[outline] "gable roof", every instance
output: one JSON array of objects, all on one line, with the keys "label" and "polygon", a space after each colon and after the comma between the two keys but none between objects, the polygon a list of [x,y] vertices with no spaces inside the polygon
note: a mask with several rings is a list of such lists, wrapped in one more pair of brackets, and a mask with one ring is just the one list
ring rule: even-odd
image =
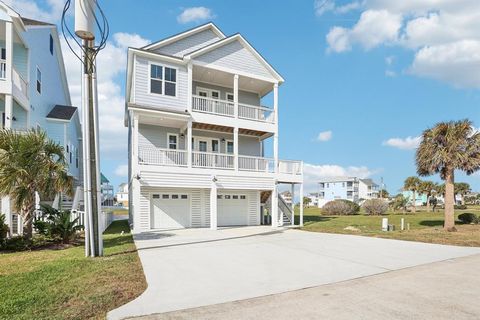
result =
[{"label": "gable roof", "polygon": [[226,37],[220,29],[212,22],[207,23],[199,26],[177,34],[163,39],[143,47],[140,49],[147,50],[154,50],[190,36],[207,30],[211,30],[218,36],[222,39]]},{"label": "gable roof", "polygon": [[283,78],[265,59],[240,33],[237,33],[233,35],[222,39],[218,41],[204,47],[196,50],[184,56],[185,59],[190,60],[200,56],[209,52],[216,49],[231,43],[237,41],[245,48],[252,53],[255,58],[267,69],[276,80],[280,83],[284,82]]},{"label": "gable roof", "polygon": [[77,110],[77,107],[70,106],[56,105],[54,106],[47,116],[48,119],[64,120],[68,120],[67,121],[71,120]]},{"label": "gable roof", "polygon": [[108,183],[110,182],[102,172],[101,175],[101,181],[102,185],[104,183]]},{"label": "gable roof", "polygon": [[54,24],[49,23],[36,20],[23,17],[21,17],[22,20],[25,26],[54,26]]}]

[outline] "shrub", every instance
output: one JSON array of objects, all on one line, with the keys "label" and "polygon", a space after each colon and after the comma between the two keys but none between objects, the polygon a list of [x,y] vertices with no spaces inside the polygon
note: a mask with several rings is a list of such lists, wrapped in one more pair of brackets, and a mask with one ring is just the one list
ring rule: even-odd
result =
[{"label": "shrub", "polygon": [[376,215],[381,215],[387,212],[388,208],[388,203],[385,201],[381,199],[369,199],[368,201],[367,199],[363,205],[364,210],[367,214]]},{"label": "shrub", "polygon": [[40,234],[49,237],[53,240],[60,241],[65,244],[67,244],[76,236],[77,232],[81,230],[83,226],[78,224],[78,218],[71,220],[71,211],[60,211],[51,207],[47,205],[42,205],[42,215],[45,221],[36,221],[34,224],[36,231]]},{"label": "shrub", "polygon": [[478,224],[480,221],[480,217],[477,217],[475,214],[471,213],[463,213],[459,215],[458,218],[462,223],[467,224],[473,224],[471,223]]},{"label": "shrub", "polygon": [[10,251],[24,251],[32,249],[33,241],[24,236],[18,236],[10,238],[6,239],[2,247],[3,250]]},{"label": "shrub", "polygon": [[329,215],[353,215],[358,213],[360,209],[360,207],[355,203],[351,201],[345,200],[335,200],[327,203],[323,206],[322,211],[324,214]]},{"label": "shrub", "polygon": [[8,225],[5,222],[6,218],[4,214],[0,214],[0,247],[5,240],[7,236],[9,229]]},{"label": "shrub", "polygon": [[467,208],[467,206],[465,205],[456,205],[455,204],[454,209],[459,210],[466,210]]}]

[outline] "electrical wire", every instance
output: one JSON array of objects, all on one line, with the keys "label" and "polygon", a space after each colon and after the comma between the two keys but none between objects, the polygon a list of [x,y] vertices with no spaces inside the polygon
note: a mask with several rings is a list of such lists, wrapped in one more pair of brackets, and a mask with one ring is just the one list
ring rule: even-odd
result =
[{"label": "electrical wire", "polygon": [[[83,56],[90,60],[90,64],[94,69],[96,66],[94,62],[98,53],[106,47],[106,46],[110,31],[109,23],[103,10],[97,0],[91,0],[94,2],[94,6],[88,6],[93,16],[100,35],[99,40],[96,45],[94,44],[93,48],[86,48],[77,38],[68,25],[67,20],[67,14],[71,5],[72,0],[66,0],[62,13],[61,24],[62,33],[66,43],[77,59],[85,66],[85,61],[83,61],[82,57],[74,47],[76,45],[80,50]],[[87,55],[87,50],[91,50],[92,55]],[[97,8],[100,16],[97,15],[95,8]],[[93,73],[95,70],[91,70]]]}]

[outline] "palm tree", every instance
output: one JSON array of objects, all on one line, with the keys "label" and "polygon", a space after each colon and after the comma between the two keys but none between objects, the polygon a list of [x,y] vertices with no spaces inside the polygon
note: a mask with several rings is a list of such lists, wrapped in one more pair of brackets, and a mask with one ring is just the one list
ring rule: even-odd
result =
[{"label": "palm tree", "polygon": [[33,129],[22,133],[9,130],[0,130],[0,195],[12,198],[13,209],[20,213],[24,222],[24,233],[27,238],[32,238],[32,223],[35,206],[35,194],[36,190],[42,197],[53,197],[56,193],[64,192],[71,195],[73,191],[73,178],[67,174],[67,165],[64,158],[64,148],[57,143],[49,140],[45,132]]},{"label": "palm tree", "polygon": [[413,200],[413,204],[412,211],[415,212],[416,212],[416,193],[418,190],[421,183],[421,181],[418,177],[414,176],[410,176],[412,177],[408,177],[404,182],[404,190],[411,191],[412,193]]},{"label": "palm tree", "polygon": [[461,196],[461,204],[464,205],[465,203],[465,195],[471,191],[471,188],[469,184],[467,183],[461,182],[459,183],[455,183],[454,186],[455,193],[457,196],[457,194]]},{"label": "palm tree", "polygon": [[426,195],[427,199],[426,204],[427,208],[427,212],[430,212],[430,199],[433,193],[435,192],[436,188],[436,183],[435,183],[431,181],[421,181],[420,185],[419,183],[418,191],[422,194]]},{"label": "palm tree", "polygon": [[444,229],[450,231],[455,231],[454,204],[454,178],[455,170],[460,170],[464,171],[469,175],[480,169],[480,133],[475,131],[472,126],[472,122],[468,120],[442,122],[437,124],[432,128],[425,130],[422,135],[422,140],[419,147],[416,152],[416,159],[417,171],[420,176],[427,176],[439,173],[441,178],[445,181],[445,216]]}]

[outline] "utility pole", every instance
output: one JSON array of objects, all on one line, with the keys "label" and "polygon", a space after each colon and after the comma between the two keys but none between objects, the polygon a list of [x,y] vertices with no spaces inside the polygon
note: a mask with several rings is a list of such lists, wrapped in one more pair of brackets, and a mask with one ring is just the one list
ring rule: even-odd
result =
[{"label": "utility pole", "polygon": [[97,2],[96,0],[75,0],[75,34],[83,40],[82,56],[83,72],[82,80],[83,86],[82,104],[83,114],[83,129],[84,199],[86,222],[85,230],[86,246],[85,252],[86,256],[97,257],[103,255],[102,229],[100,223],[101,205],[99,173],[99,160],[98,133],[99,129],[98,120],[98,106],[96,75],[96,57],[94,23],[96,18],[95,13]]}]

